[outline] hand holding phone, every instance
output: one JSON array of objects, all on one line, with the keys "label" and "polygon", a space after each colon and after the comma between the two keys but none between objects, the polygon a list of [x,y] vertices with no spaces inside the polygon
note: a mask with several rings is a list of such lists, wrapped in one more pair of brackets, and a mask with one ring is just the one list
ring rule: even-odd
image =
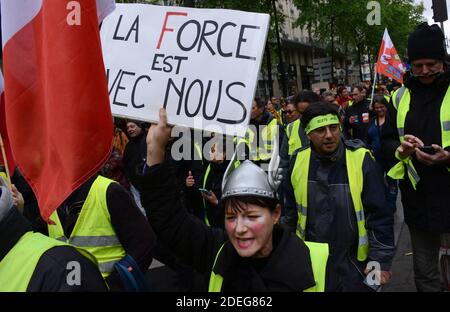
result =
[{"label": "hand holding phone", "polygon": [[206,193],[206,195],[210,195],[211,193],[212,192],[208,190],[203,188],[199,188],[199,191],[203,193]]},{"label": "hand holding phone", "polygon": [[423,152],[428,154],[433,155],[437,152],[436,151],[432,146],[422,146],[424,147],[419,147],[419,149]]}]

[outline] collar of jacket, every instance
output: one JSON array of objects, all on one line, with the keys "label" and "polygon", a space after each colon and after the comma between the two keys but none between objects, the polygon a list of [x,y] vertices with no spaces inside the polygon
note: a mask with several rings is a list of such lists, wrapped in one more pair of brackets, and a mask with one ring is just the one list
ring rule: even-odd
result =
[{"label": "collar of jacket", "polygon": [[26,218],[22,216],[18,210],[14,206],[0,222],[0,262],[4,258],[22,236],[27,232],[32,230],[31,225]]},{"label": "collar of jacket", "polygon": [[[305,258],[299,245],[301,243],[296,235],[285,229],[277,226],[274,230],[274,235],[280,235],[281,237],[268,258],[267,262],[260,272],[261,280],[274,281],[278,283],[287,285],[289,289],[295,290],[302,289],[304,281],[304,273],[307,269],[312,273],[312,268],[310,260]],[[220,256],[217,260],[214,270],[215,273],[221,275],[225,281],[229,272],[236,270],[235,268],[245,265],[248,259],[239,256],[230,241],[227,241],[222,251]]]},{"label": "collar of jacket", "polygon": [[271,122],[274,117],[267,111],[265,110],[262,115],[260,120],[252,119],[250,122],[251,125],[259,126],[260,125],[267,125]]}]

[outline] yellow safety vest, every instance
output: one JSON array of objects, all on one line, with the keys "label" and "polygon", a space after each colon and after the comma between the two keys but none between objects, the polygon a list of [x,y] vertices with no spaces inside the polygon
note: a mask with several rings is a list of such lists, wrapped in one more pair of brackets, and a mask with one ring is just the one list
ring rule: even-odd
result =
[{"label": "yellow safety vest", "polygon": [[[409,111],[411,98],[409,89],[402,87],[395,92],[392,99],[393,105],[397,112],[397,128],[401,143],[404,141],[405,133],[404,129],[405,125],[406,117]],[[420,179],[415,168],[414,168],[411,155],[405,159],[399,161],[388,173],[389,176],[394,179],[404,179],[405,175],[405,166],[410,181],[414,189],[416,189]],[[442,103],[440,113],[440,119],[442,135],[442,146],[444,149],[450,146],[450,87],[449,87]]]},{"label": "yellow safety vest", "polygon": [[30,281],[37,265],[42,255],[51,248],[58,246],[64,246],[66,244],[50,238],[38,233],[34,233],[30,231],[24,234],[15,245],[2,260],[0,263],[0,292],[25,292],[27,289]]},{"label": "yellow safety vest", "polygon": [[[359,238],[358,243],[357,258],[360,262],[366,260],[368,252],[368,238],[365,223],[364,211],[361,196],[363,188],[363,176],[362,169],[363,163],[366,153],[370,153],[369,149],[361,148],[354,150],[346,149],[346,162],[349,185],[354,208],[357,219],[358,233]],[[297,234],[301,239],[305,240],[307,217],[308,195],[308,182],[311,152],[311,148],[306,148],[298,153],[292,173],[291,180],[294,190],[298,214]]]},{"label": "yellow safety vest", "polygon": [[7,182],[8,182],[8,178],[6,173],[4,172],[0,172],[0,177],[1,177]]},{"label": "yellow safety vest", "polygon": [[291,156],[295,153],[295,151],[305,146],[309,146],[309,139],[305,136],[303,139],[300,135],[300,131],[303,131],[299,128],[301,127],[301,123],[299,119],[298,119],[288,125],[286,129],[286,135],[288,139],[288,155]]},{"label": "yellow safety vest", "polygon": [[125,256],[125,251],[118,239],[115,231],[111,224],[111,218],[107,207],[106,194],[107,189],[110,184],[115,182],[102,176],[98,176],[92,185],[87,197],[84,203],[76,223],[69,239],[65,237],[63,229],[56,210],[54,211],[50,218],[56,224],[52,225],[48,224],[49,236],[58,240],[66,242],[71,245],[81,248],[89,252],[97,259],[100,272],[105,279],[114,269],[114,265]]},{"label": "yellow safety vest", "polygon": [[[325,288],[326,270],[329,252],[328,244],[324,243],[309,242],[305,242],[310,251],[310,255],[312,266],[315,283],[315,286],[308,289],[304,290],[304,292],[324,292]],[[219,292],[222,290],[223,278],[221,275],[214,273],[214,268],[216,264],[218,258],[225,244],[221,246],[221,247],[216,255],[210,277],[208,292]]]},{"label": "yellow safety vest", "polygon": [[[203,181],[203,188],[206,189],[206,185],[207,179],[209,175],[211,168],[211,164],[209,164],[206,170]],[[203,197],[203,202],[204,210],[205,214],[204,221],[207,226],[210,226],[209,220],[207,216],[206,207],[206,203],[204,198]]]},{"label": "yellow safety vest", "polygon": [[273,149],[272,144],[272,136],[274,135],[278,135],[278,123],[276,119],[277,118],[273,118],[271,122],[265,127],[263,128],[261,136],[263,148],[262,149],[259,145],[258,148],[258,160],[266,161],[267,160],[271,158]]}]

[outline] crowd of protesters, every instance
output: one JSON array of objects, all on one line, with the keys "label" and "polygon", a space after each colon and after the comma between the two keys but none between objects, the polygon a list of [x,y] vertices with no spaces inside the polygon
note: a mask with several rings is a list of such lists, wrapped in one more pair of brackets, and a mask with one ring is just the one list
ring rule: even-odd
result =
[{"label": "crowd of protesters", "polygon": [[[243,146],[241,159],[229,158],[227,139],[212,133],[197,135],[194,130],[183,131],[177,138],[171,137],[171,128],[167,125],[165,111],[160,110],[160,123],[151,126],[136,120],[115,119],[112,153],[102,170],[70,195],[51,217],[54,224],[46,224],[40,218],[36,198],[18,170],[14,173],[12,193],[2,179],[0,186],[0,238],[6,235],[12,240],[0,245],[0,266],[13,263],[4,255],[18,254],[36,242],[37,257],[32,258],[34,266],[13,290],[113,291],[136,290],[152,290],[142,278],[154,258],[173,268],[183,291],[371,291],[390,281],[392,261],[395,253],[393,227],[398,191],[397,179],[403,179],[400,184],[404,196],[406,221],[412,232],[416,284],[419,290],[437,291],[441,289],[438,281],[437,258],[441,235],[449,232],[448,196],[450,176],[449,137],[448,74],[437,28],[422,25],[410,38],[409,50],[413,71],[403,87],[397,82],[377,83],[373,93],[371,82],[348,86],[340,85],[320,90],[304,90],[286,98],[253,99],[249,131],[244,138],[232,138],[234,147]],[[62,274],[60,265],[49,269],[48,260],[58,254],[58,264],[71,255],[79,260],[88,276],[82,287],[74,288],[58,285],[57,277]],[[434,109],[420,108],[428,91],[433,93]],[[183,140],[183,158],[175,157],[171,150],[178,140]],[[405,94],[407,90],[413,117],[405,119]],[[432,207],[423,200],[427,194],[437,194]],[[421,48],[419,41],[433,39],[425,48]],[[436,177],[440,183],[436,189],[432,182]],[[433,153],[424,149],[424,145],[431,146]],[[88,259],[94,258],[98,271]],[[24,213],[16,213],[15,205]],[[280,155],[279,165],[273,162]],[[120,271],[123,266],[132,270]],[[49,273],[56,278],[48,280]],[[423,71],[432,70],[429,76]]]}]

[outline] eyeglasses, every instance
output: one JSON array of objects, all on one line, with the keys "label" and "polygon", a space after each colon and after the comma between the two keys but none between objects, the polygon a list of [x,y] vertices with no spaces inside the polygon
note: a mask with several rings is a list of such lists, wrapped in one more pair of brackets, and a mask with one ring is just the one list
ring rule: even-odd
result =
[{"label": "eyeglasses", "polygon": [[291,114],[295,112],[295,110],[286,110],[286,112],[285,110],[286,114]]}]

